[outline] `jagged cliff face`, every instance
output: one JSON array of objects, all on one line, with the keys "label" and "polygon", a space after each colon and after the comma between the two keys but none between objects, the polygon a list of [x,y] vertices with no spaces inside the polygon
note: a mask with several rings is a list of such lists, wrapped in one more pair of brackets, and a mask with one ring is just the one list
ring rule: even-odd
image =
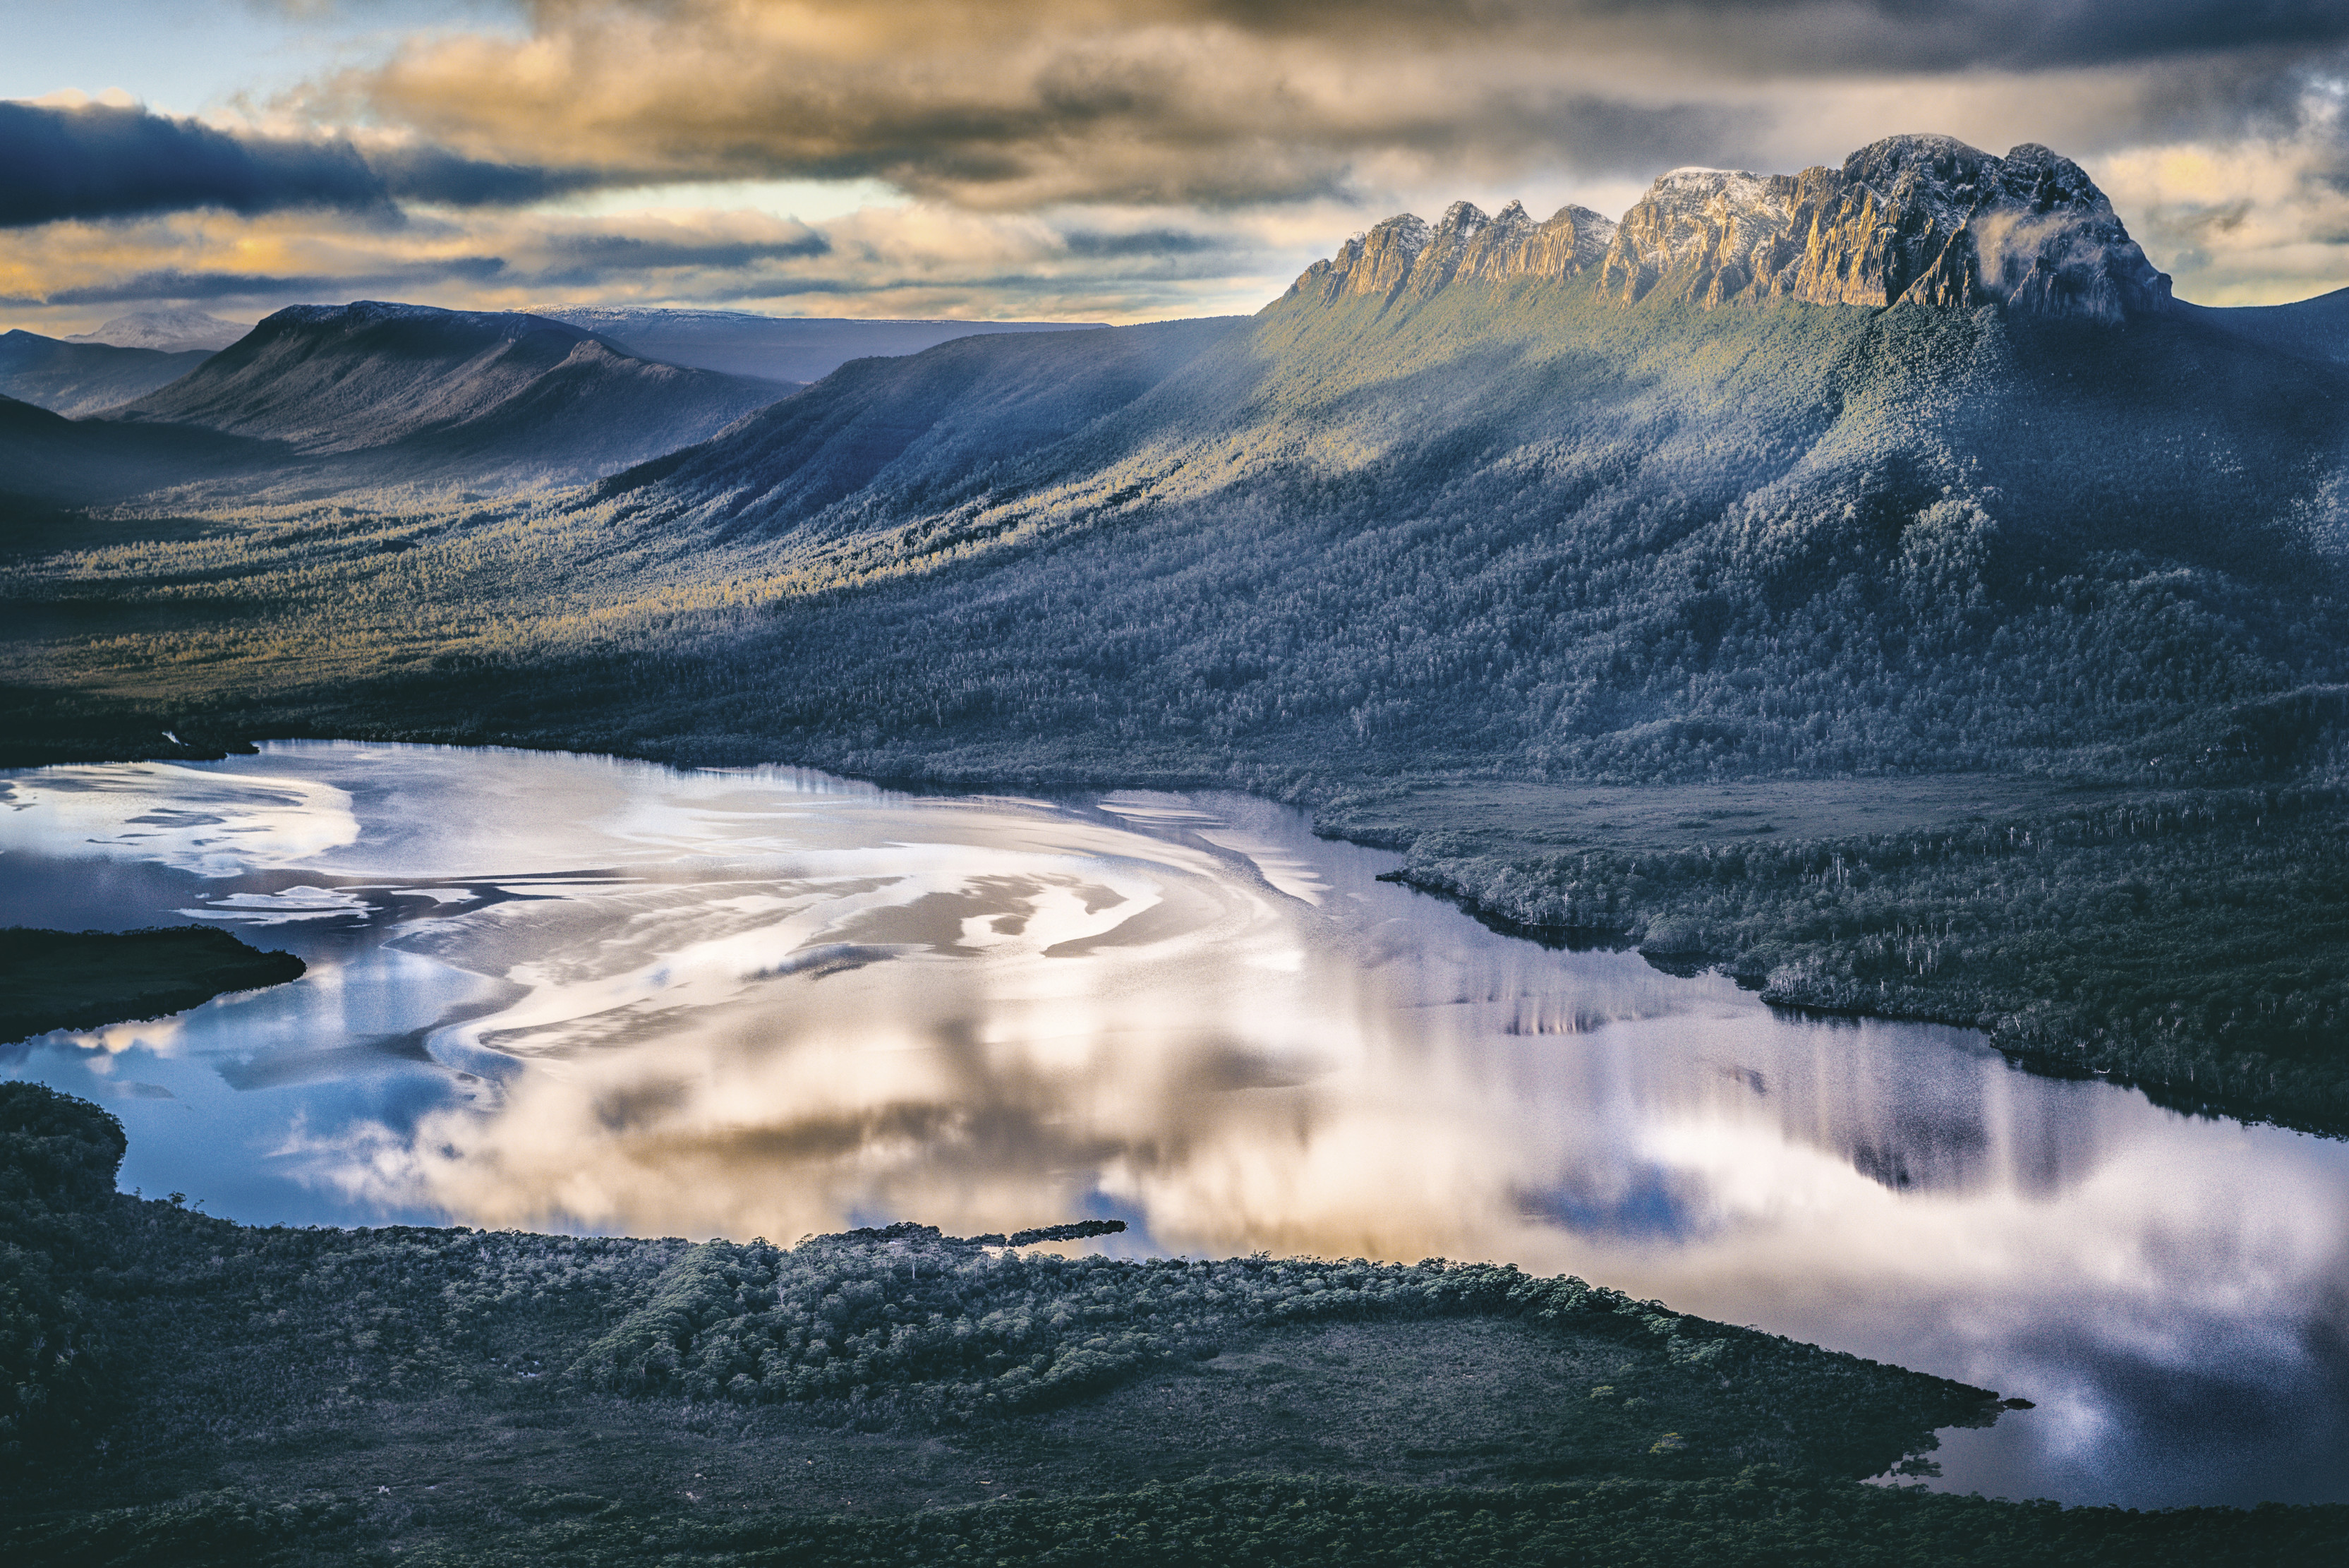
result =
[{"label": "jagged cliff face", "polygon": [[1998,158],[1948,138],[1904,135],[1854,152],[1839,169],[1818,166],[1794,176],[1686,169],[1665,174],[1618,224],[1572,205],[1537,226],[1515,202],[1494,219],[1458,202],[1434,229],[1408,214],[1380,224],[1302,275],[1290,293],[1331,300],[1363,295],[1395,299],[1468,276],[1494,281],[1596,272],[1598,286],[1630,302],[1654,293],[1706,306],[1784,300],[1881,306],[1904,302],[1967,307],[1988,304],[2042,317],[2113,322],[2170,306],[2170,280],[2153,267],[2093,182],[2076,164],[2033,143]]},{"label": "jagged cliff face", "polygon": [[1455,202],[1434,228],[1409,213],[1384,222],[1346,242],[1332,260],[1314,263],[1288,292],[1327,301],[1364,296],[1388,299],[1430,294],[1456,279],[1559,278],[1595,267],[1606,254],[1617,225],[1590,209],[1570,204],[1538,224],[1515,202],[1490,218],[1469,202]]}]

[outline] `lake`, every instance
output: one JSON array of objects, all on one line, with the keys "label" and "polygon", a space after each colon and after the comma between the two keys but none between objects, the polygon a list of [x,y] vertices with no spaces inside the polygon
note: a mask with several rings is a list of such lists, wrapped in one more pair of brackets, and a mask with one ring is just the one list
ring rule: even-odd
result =
[{"label": "lake", "polygon": [[1065,799],[912,796],[790,768],[693,771],[574,754],[288,742],[221,763],[64,767],[0,774],[0,923],[118,929],[202,919],[308,961],[303,980],[167,1019],[0,1046],[0,1070],[98,1100],[130,1130],[123,1184],[254,1223],[425,1223],[774,1240],[907,1218],[968,1235],[1096,1216],[1129,1221],[1112,1251],[1222,1256],[1249,1251],[1515,1262],[2035,1400],[1990,1430],[1944,1434],[1942,1488],[2130,1505],[2349,1500],[2349,1143],[2161,1110],[2130,1089],[2023,1074],[1965,1030],[1784,1014],[1715,975],[1677,978],[1627,952],[1548,950],[1377,877],[1399,857],[1313,837],[1305,814],[1239,794],[1091,794]]}]

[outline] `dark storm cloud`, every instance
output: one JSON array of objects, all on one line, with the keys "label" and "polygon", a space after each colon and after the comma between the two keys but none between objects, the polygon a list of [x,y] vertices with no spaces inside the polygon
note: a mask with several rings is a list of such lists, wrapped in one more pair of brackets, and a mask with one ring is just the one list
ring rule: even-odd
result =
[{"label": "dark storm cloud", "polygon": [[314,143],[235,137],[191,120],[172,119],[135,109],[97,105],[66,108],[0,100],[0,225],[21,226],[67,218],[110,218],[205,206],[250,214],[298,206],[365,207],[387,201],[383,181],[347,141]]},{"label": "dark storm cloud", "polygon": [[380,177],[389,196],[398,200],[470,207],[522,205],[610,183],[615,176],[596,172],[465,159],[436,146],[408,146],[373,151],[367,156],[368,166]]},{"label": "dark storm cloud", "polygon": [[[2025,0],[1878,0],[1852,5],[1776,5],[1763,1],[1692,7],[1698,13],[1764,19],[1784,17],[1795,40],[1849,65],[1889,69],[1959,69],[1984,66],[2021,67],[2116,65],[2187,55],[2293,51],[2349,41],[2349,7],[2333,0],[2062,0],[2043,5]],[[1847,16],[1859,25],[1838,26]]]},{"label": "dark storm cloud", "polygon": [[1107,234],[1086,231],[1071,232],[1063,236],[1064,248],[1072,255],[1094,258],[1196,254],[1227,248],[1228,241],[1165,228],[1136,233]]},{"label": "dark storm cloud", "polygon": [[1898,69],[2026,64],[2075,66],[2127,62],[2178,54],[2292,49],[2349,41],[2349,7],[2333,0],[1167,0],[1130,8],[1129,16],[1209,20],[1263,37],[1430,36],[1481,32],[1528,37],[1578,36],[1590,43],[1642,31],[1668,36],[1702,28],[1749,57],[1757,34],[1775,56],[1793,55]]},{"label": "dark storm cloud", "polygon": [[750,266],[764,261],[820,256],[830,252],[831,244],[823,234],[811,229],[795,238],[775,241],[710,239],[649,239],[622,234],[554,235],[540,243],[549,255],[596,272],[683,267],[734,269]]},{"label": "dark storm cloud", "polygon": [[499,279],[508,265],[502,257],[475,256],[416,263],[359,274],[310,275],[182,271],[176,268],[152,270],[96,285],[56,290],[36,300],[13,300],[5,303],[69,306],[157,301],[197,302],[233,298],[278,297],[346,298],[371,290],[394,292],[453,282],[477,285]]},{"label": "dark storm cloud", "polygon": [[0,227],[20,227],[61,220],[120,218],[200,209],[221,209],[249,215],[295,208],[388,209],[403,200],[469,206],[525,203],[601,181],[578,172],[466,159],[435,147],[398,147],[367,155],[344,138],[306,140],[233,133],[136,108],[93,104],[68,108],[0,99]]}]

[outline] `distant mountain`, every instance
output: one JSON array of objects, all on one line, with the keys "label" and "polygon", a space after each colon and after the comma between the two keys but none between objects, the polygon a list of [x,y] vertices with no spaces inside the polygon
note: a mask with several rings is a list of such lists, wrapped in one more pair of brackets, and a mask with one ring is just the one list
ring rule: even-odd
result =
[{"label": "distant mountain", "polygon": [[142,310],[108,320],[95,333],[67,336],[65,342],[152,349],[165,352],[213,351],[226,348],[251,329],[247,325],[222,320],[195,308]]},{"label": "distant mountain", "polygon": [[849,360],[868,357],[909,355],[955,338],[999,333],[1081,330],[1100,323],[1012,322],[778,317],[741,312],[621,307],[545,307],[534,313],[592,331],[652,359],[792,384],[817,381]]},{"label": "distant mountain", "polygon": [[51,338],[17,329],[0,334],[0,393],[76,419],[128,402],[180,378],[211,357],[208,349],[170,353],[156,350]]},{"label": "distant mountain", "polygon": [[136,427],[98,421],[72,420],[24,401],[0,396],[0,523],[10,520],[13,504],[29,501],[49,505],[78,505],[123,500],[170,486],[264,469],[285,461],[286,453],[271,444],[178,427]]},{"label": "distant mountain", "polygon": [[281,443],[313,462],[313,478],[354,483],[456,478],[469,483],[536,478],[562,481],[595,476],[707,437],[782,394],[774,384],[650,361],[577,327],[523,314],[458,312],[379,302],[282,309],[186,378],[106,416],[116,421],[188,426]]},{"label": "distant mountain", "polygon": [[2308,299],[2277,306],[2212,308],[2182,304],[2178,308],[2209,325],[2286,356],[2349,364],[2349,287]]},{"label": "distant mountain", "polygon": [[768,735],[791,754],[883,773],[985,743],[1003,768],[1044,756],[1165,757],[1205,770],[1302,754],[1340,768],[1467,763],[1659,777],[1776,768],[2173,765],[2225,746],[2230,711],[2349,673],[2349,370],[2243,334],[2230,317],[2180,306],[2078,167],[2033,147],[1997,159],[1940,138],[1899,138],[1799,177],[1671,173],[1618,223],[1572,207],[1545,222],[1455,205],[1438,224],[1398,217],[1349,242],[1252,319],[971,340],[843,370],[713,440],[606,481],[599,513],[672,545],[699,538],[704,569],[732,582],[757,569],[795,585],[727,666],[761,684],[702,699],[705,729]]}]

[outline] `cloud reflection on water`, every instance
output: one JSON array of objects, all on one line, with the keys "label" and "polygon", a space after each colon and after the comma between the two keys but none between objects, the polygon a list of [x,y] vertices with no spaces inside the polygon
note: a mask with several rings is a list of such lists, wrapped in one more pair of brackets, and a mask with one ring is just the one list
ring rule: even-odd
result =
[{"label": "cloud reflection on water", "polygon": [[[1672,978],[1629,953],[1549,953],[1373,877],[1390,858],[1312,839],[1299,816],[1257,801],[1120,794],[1095,804],[911,799],[786,771],[691,774],[594,759],[305,744],[203,770],[112,771],[102,793],[60,787],[73,769],[13,779],[15,843],[42,848],[40,828],[119,857],[241,855],[194,905],[220,918],[316,910],[266,930],[314,963],[299,984],[191,1014],[171,1046],[248,1097],[284,1096],[296,1125],[265,1147],[360,1216],[425,1211],[471,1223],[781,1239],[904,1216],[968,1233],[1115,1212],[1158,1251],[1507,1259],[2032,1397],[2041,1410],[1951,1445],[1956,1484],[2136,1501],[2339,1494],[2349,1449],[2349,1152],[2340,1144],[2172,1115],[2111,1085],[2023,1075],[1963,1031],[1776,1016],[1719,977]],[[213,815],[268,826],[222,846],[107,834],[92,798],[125,823],[177,796],[192,771]],[[395,1062],[441,1075],[438,1095],[329,1105],[324,1091]]]}]

